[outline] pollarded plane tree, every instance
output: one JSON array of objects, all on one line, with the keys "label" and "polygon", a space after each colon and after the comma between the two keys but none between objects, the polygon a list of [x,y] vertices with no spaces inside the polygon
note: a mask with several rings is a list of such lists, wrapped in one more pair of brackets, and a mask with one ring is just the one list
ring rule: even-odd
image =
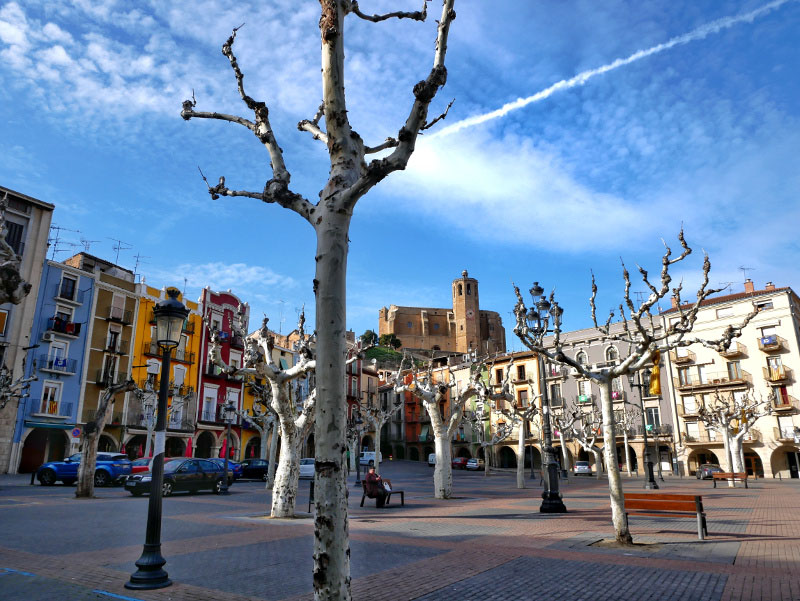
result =
[{"label": "pollarded plane tree", "polygon": [[272,409],[271,398],[271,387],[251,380],[247,384],[254,396],[254,402],[252,408],[243,410],[236,409],[236,413],[242,420],[247,420],[259,434],[260,443],[259,450],[259,459],[268,460],[269,465],[264,477],[267,484],[267,488],[271,489],[274,479],[279,427],[279,420],[276,412]]},{"label": "pollarded plane tree", "polygon": [[602,413],[594,403],[588,404],[575,403],[572,407],[572,412],[570,429],[572,434],[572,438],[577,441],[579,445],[584,451],[593,455],[595,464],[596,477],[599,478],[603,471],[603,466],[602,451],[597,445],[597,439],[602,430]]},{"label": "pollarded plane tree", "polygon": [[[466,403],[486,390],[482,377],[486,364],[482,361],[469,363],[470,375],[462,390],[459,390],[453,370],[449,368],[441,368],[438,374],[434,373],[433,361],[429,362],[427,369],[422,374],[411,360],[410,383],[405,383],[403,366],[409,355],[405,355],[394,380],[394,389],[397,394],[409,391],[420,400],[429,416],[434,437],[434,445],[436,460],[434,471],[434,483],[435,499],[449,499],[452,495],[452,439],[459,426],[464,415]],[[444,416],[444,406],[449,399],[449,414]]]},{"label": "pollarded plane tree", "polygon": [[240,308],[236,319],[231,319],[230,324],[233,334],[241,337],[245,342],[245,351],[241,368],[226,365],[221,356],[221,345],[219,333],[211,327],[209,354],[209,359],[225,373],[231,375],[247,375],[264,380],[270,391],[270,407],[277,414],[281,433],[281,446],[272,488],[271,518],[294,518],[299,476],[300,452],[304,441],[313,426],[317,397],[316,390],[310,392],[300,408],[291,396],[291,383],[313,372],[317,363],[311,350],[312,340],[304,331],[305,314],[301,312],[298,325],[298,343],[297,352],[300,359],[292,367],[284,368],[272,357],[275,344],[274,337],[267,327],[268,319],[264,318],[261,328],[250,335],[246,333],[246,319]]},{"label": "pollarded plane tree", "polygon": [[[26,377],[22,376],[14,380],[12,371],[6,367],[4,363],[0,365],[0,412],[4,409],[8,402],[13,400],[17,402],[13,405],[16,407],[19,401],[30,396],[30,384],[38,379],[36,375],[36,362],[34,361],[33,365],[32,376]],[[23,375],[25,372],[25,360],[23,357],[22,369]]]},{"label": "pollarded plane tree", "polygon": [[698,409],[698,416],[703,422],[707,430],[712,430],[717,432],[721,435],[724,445],[727,467],[727,471],[740,473],[745,471],[743,448],[743,441],[751,432],[753,426],[758,419],[773,413],[773,399],[771,394],[768,398],[757,397],[750,392],[722,392],[716,389],[708,401],[704,401]]},{"label": "pollarded plane tree", "polygon": [[95,472],[99,440],[113,407],[116,395],[122,392],[134,391],[138,388],[130,377],[126,382],[109,386],[102,391],[94,417],[85,424],[82,430],[80,445],[81,458],[78,470],[77,481],[77,486],[75,494],[76,498],[85,498],[94,496],[94,487],[108,485],[106,471]]},{"label": "pollarded plane tree", "polygon": [[[561,464],[562,472],[569,469],[569,457],[566,442],[573,439],[573,431],[572,427],[578,418],[577,412],[567,410],[566,406],[562,406],[559,410],[555,411],[551,414],[552,423],[554,427],[554,433],[560,442],[562,457],[562,462]],[[542,439],[540,434],[540,440]]]},{"label": "pollarded plane tree", "polygon": [[396,394],[395,401],[384,404],[380,402],[372,402],[370,399],[366,404],[361,406],[361,412],[367,423],[373,427],[376,439],[376,456],[375,461],[378,466],[382,460],[382,455],[380,449],[381,432],[384,425],[391,420],[393,415],[399,411],[403,406],[402,396]]},{"label": "pollarded plane tree", "polygon": [[625,464],[628,477],[632,477],[629,441],[629,433],[635,428],[641,424],[642,417],[640,409],[634,405],[630,405],[628,401],[624,401],[623,407],[615,409],[616,426],[618,427],[618,431],[622,430],[624,448]]},{"label": "pollarded plane tree", "polygon": [[8,193],[6,192],[0,202],[0,305],[7,303],[18,304],[28,295],[32,285],[23,279],[20,272],[22,259],[6,241],[8,233],[6,222],[6,212],[8,205]]},{"label": "pollarded plane tree", "polygon": [[[550,296],[550,315],[553,321],[553,335],[545,345],[543,332],[528,326],[528,310],[518,287],[514,286],[517,302],[514,309],[516,320],[515,333],[527,348],[544,356],[551,362],[573,368],[579,378],[589,379],[599,386],[600,392],[605,462],[608,476],[613,523],[616,540],[623,544],[633,544],[625,516],[622,483],[616,457],[616,435],[612,391],[612,382],[617,378],[635,373],[652,364],[654,359],[672,349],[698,344],[717,350],[726,350],[756,313],[750,313],[739,326],[728,325],[718,340],[710,340],[689,336],[695,323],[701,303],[711,295],[721,290],[709,288],[710,259],[705,254],[702,270],[702,278],[694,302],[684,305],[681,301],[682,283],[670,290],[672,278],[669,272],[672,266],[684,260],[692,252],[681,231],[678,236],[682,252],[673,258],[671,248],[664,243],[665,251],[661,259],[660,277],[655,283],[651,282],[648,272],[642,266],[637,266],[643,284],[649,292],[648,297],[637,307],[631,296],[631,277],[623,262],[622,273],[624,285],[623,299],[619,306],[620,327],[611,328],[615,313],[611,311],[606,323],[598,323],[596,307],[597,285],[593,274],[590,302],[591,318],[602,342],[616,342],[627,347],[627,356],[621,356],[615,364],[585,365],[565,353],[562,337],[561,309],[554,298],[554,292]],[[658,303],[670,295],[674,295],[678,306],[676,318],[665,328],[657,328],[651,311],[658,308]]]},{"label": "pollarded plane tree", "polygon": [[[249,198],[280,206],[296,213],[313,227],[316,235],[316,273],[314,284],[316,301],[318,373],[317,378],[319,401],[315,437],[316,459],[316,518],[313,577],[314,598],[347,601],[350,597],[349,545],[345,472],[343,468],[346,425],[346,406],[342,380],[344,376],[346,315],[346,272],[350,223],[356,202],[391,173],[406,168],[420,134],[446,115],[446,111],[432,120],[428,116],[430,104],[447,79],[445,64],[449,30],[455,17],[454,0],[444,0],[437,26],[432,68],[425,78],[413,86],[413,99],[408,115],[395,136],[373,146],[367,145],[351,125],[345,93],[344,48],[345,19],[357,18],[375,23],[395,18],[425,21],[427,14],[427,2],[416,12],[398,11],[382,15],[366,15],[354,0],[321,0],[319,26],[321,49],[322,103],[313,118],[300,121],[298,128],[326,146],[330,165],[328,177],[316,204],[290,188],[290,174],[280,145],[270,122],[267,103],[253,98],[245,90],[243,71],[233,51],[236,28],[221,48],[230,63],[241,99],[252,114],[251,118],[196,109],[196,98],[184,101],[181,116],[186,120],[197,118],[222,120],[242,126],[252,132],[268,153],[271,176],[260,191],[229,189],[224,176],[208,190],[213,200],[223,196]],[[381,153],[368,163],[367,156]]]},{"label": "pollarded plane tree", "polygon": [[[524,404],[515,397],[515,387],[511,383],[511,374],[514,363],[512,359],[505,367],[503,381],[489,394],[495,413],[506,418],[507,422],[517,427],[518,437],[516,483],[518,489],[525,489],[525,440],[528,429],[528,423],[539,413],[535,402],[542,396],[537,395]],[[495,373],[493,361],[489,369],[490,374]],[[530,390],[534,389],[533,383],[529,381]]]},{"label": "pollarded plane tree", "polygon": [[484,391],[479,390],[478,398],[475,402],[475,411],[465,411],[463,420],[469,424],[472,430],[478,437],[480,447],[484,450],[484,476],[488,477],[490,473],[490,457],[494,447],[508,438],[513,433],[513,424],[508,421],[495,422],[496,428],[492,428],[491,415],[495,405],[489,397],[488,388],[484,387]]}]

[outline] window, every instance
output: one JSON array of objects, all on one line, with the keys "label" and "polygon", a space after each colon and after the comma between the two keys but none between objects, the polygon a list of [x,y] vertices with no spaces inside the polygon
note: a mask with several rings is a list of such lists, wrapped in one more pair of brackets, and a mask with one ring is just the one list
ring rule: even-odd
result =
[{"label": "window", "polygon": [[409,331],[413,329],[413,323],[412,321],[408,321],[407,324],[407,328]]},{"label": "window", "polygon": [[728,376],[730,380],[738,380],[742,379],[742,371],[740,361],[730,361],[727,365]]},{"label": "window", "polygon": [[61,393],[61,384],[57,382],[53,382],[45,381],[43,387],[39,413],[51,415],[59,415],[59,404]]},{"label": "window", "polygon": [[23,232],[24,228],[23,225],[6,220],[6,226],[7,230],[6,241],[11,247],[17,255],[22,255],[24,246],[23,243]]},{"label": "window", "polygon": [[695,414],[697,411],[696,397],[692,396],[685,396],[682,397],[684,412],[686,414]]},{"label": "window", "polygon": [[772,336],[777,334],[777,326],[772,325],[774,326],[766,326],[761,328],[761,336],[763,337],[767,337]]},{"label": "window", "polygon": [[121,330],[117,327],[110,327],[108,334],[107,349],[112,352],[116,352],[120,350],[119,346],[120,342]]},{"label": "window", "polygon": [[469,283],[467,283],[466,287],[466,291],[467,295],[471,295],[471,284]]},{"label": "window", "polygon": [[583,380],[578,382],[579,402],[591,402],[591,382],[588,380]]},{"label": "window", "polygon": [[691,384],[691,377],[689,373],[689,367],[681,367],[677,369],[678,374],[679,386],[686,386]]},{"label": "window", "polygon": [[73,310],[71,308],[61,305],[57,305],[54,317],[61,320],[64,324],[72,321],[73,314]]},{"label": "window", "polygon": [[207,386],[204,390],[202,416],[202,420],[207,421],[216,421],[216,403],[218,391],[217,387],[211,388]]},{"label": "window", "polygon": [[49,347],[46,368],[57,370],[66,370],[67,344],[62,342],[52,342]]},{"label": "window", "polygon": [[64,275],[62,278],[58,296],[65,299],[70,300],[74,300],[76,295],[77,287],[77,282],[76,278]]},{"label": "window", "polygon": [[585,352],[581,351],[576,355],[576,359],[577,363],[583,366],[587,365],[588,359],[588,358]]},{"label": "window", "polygon": [[549,389],[550,397],[550,402],[551,406],[555,407],[559,407],[563,405],[563,400],[561,394],[561,388],[560,384],[555,383],[550,385]]},{"label": "window", "polygon": [[526,378],[526,372],[525,367],[524,365],[521,365],[517,366],[517,380],[525,380]]},{"label": "window", "polygon": [[109,316],[114,319],[122,320],[124,319],[125,297],[123,296],[114,294],[112,297],[112,303]]},{"label": "window", "polygon": [[774,308],[773,302],[774,301],[770,300],[769,301],[765,301],[754,304],[759,311],[765,310],[772,309]]},{"label": "window", "polygon": [[657,427],[661,425],[660,422],[660,412],[658,407],[647,407],[646,410],[646,424],[649,426]]},{"label": "window", "polygon": [[495,380],[497,384],[502,384],[504,377],[504,371],[502,368],[498,368],[495,372]]},{"label": "window", "polygon": [[706,383],[708,382],[707,377],[706,370],[704,365],[698,365],[697,368],[698,375],[698,379],[699,383]]},{"label": "window", "polygon": [[458,284],[458,296],[462,296],[463,294],[462,284]]},{"label": "window", "polygon": [[617,360],[619,356],[618,352],[616,348],[612,346],[613,347],[609,347],[606,351],[606,360],[610,362],[614,361],[618,361]]},{"label": "window", "polygon": [[440,324],[439,323],[435,323],[434,322],[433,327],[434,330],[438,330],[440,326]]},{"label": "window", "polygon": [[8,319],[9,314],[7,310],[0,310],[0,336],[5,335],[6,331],[6,327]]},{"label": "window", "polygon": [[528,391],[524,390],[520,390],[518,393],[518,399],[519,405],[523,406],[527,406],[528,402]]},{"label": "window", "polygon": [[723,307],[725,308],[720,308],[716,310],[716,318],[723,318],[732,317],[734,314],[734,307]]},{"label": "window", "polygon": [[693,440],[699,440],[699,424],[696,422],[686,422],[686,431],[687,437],[690,441]]},{"label": "window", "polygon": [[789,405],[789,399],[788,392],[786,386],[782,385],[780,386],[773,386],[772,389],[775,398],[774,402],[778,405]]}]

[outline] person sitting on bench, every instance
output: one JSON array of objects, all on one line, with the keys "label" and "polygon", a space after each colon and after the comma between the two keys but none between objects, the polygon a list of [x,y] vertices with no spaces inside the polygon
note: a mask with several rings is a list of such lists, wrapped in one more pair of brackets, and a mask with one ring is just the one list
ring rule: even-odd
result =
[{"label": "person sitting on bench", "polygon": [[390,481],[382,479],[376,472],[374,466],[371,466],[365,478],[366,486],[366,493],[367,497],[376,499],[376,507],[379,508],[384,507],[386,499],[388,495],[386,485],[392,486],[391,485]]}]

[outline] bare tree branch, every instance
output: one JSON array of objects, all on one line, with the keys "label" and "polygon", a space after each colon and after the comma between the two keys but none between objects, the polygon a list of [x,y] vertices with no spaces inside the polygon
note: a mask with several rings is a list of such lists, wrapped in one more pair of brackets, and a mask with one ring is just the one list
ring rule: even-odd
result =
[{"label": "bare tree branch", "polygon": [[445,110],[438,116],[431,121],[426,123],[420,127],[420,131],[426,130],[430,128],[439,121],[445,119],[450,109],[455,101],[453,98],[448,104]]},{"label": "bare tree branch", "polygon": [[8,193],[6,192],[0,202],[0,305],[5,303],[18,304],[29,294],[32,286],[22,278],[20,271],[21,267],[21,259],[6,241],[7,231],[5,213],[8,206]]},{"label": "bare tree branch", "polygon": [[371,15],[367,15],[361,12],[357,0],[353,0],[349,5],[348,12],[354,14],[365,21],[378,22],[393,18],[402,19],[406,18],[418,21],[425,21],[427,14],[427,0],[423,0],[423,9],[420,11],[409,12],[403,11],[397,11],[381,15],[375,14]]}]

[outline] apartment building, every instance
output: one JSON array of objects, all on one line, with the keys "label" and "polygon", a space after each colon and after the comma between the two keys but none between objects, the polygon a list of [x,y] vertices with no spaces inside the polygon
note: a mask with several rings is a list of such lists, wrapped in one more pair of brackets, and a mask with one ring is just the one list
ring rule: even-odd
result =
[{"label": "apartment building", "polygon": [[[701,305],[691,337],[713,340],[719,338],[727,325],[740,325],[751,311],[758,308],[758,312],[727,351],[717,352],[698,344],[670,353],[666,386],[674,419],[677,424],[675,442],[677,457],[685,473],[694,473],[698,465],[705,463],[727,464],[722,436],[706,428],[698,417],[698,409],[711,401],[715,395],[751,396],[770,400],[771,414],[760,418],[744,440],[744,458],[747,471],[753,476],[792,478],[800,478],[800,385],[797,381],[800,368],[800,299],[790,287],[778,288],[768,282],[763,289],[756,290],[753,282],[747,279],[743,291],[706,300]],[[676,320],[677,306],[662,313],[663,325],[667,327]]]}]

